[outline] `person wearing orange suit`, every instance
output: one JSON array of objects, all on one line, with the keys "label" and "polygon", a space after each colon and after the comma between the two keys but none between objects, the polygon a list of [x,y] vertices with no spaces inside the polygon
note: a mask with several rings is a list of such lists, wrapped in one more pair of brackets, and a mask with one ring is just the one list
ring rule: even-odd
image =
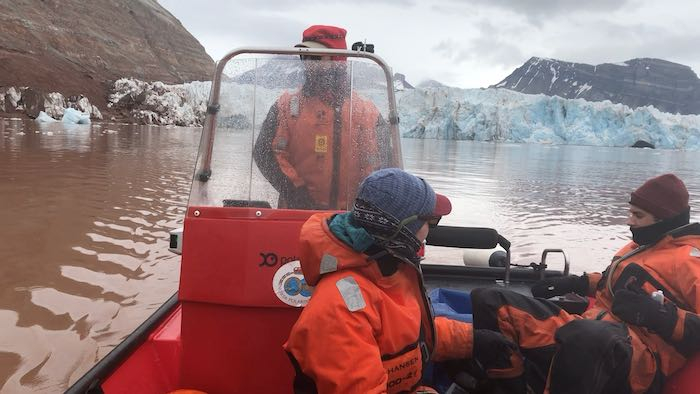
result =
[{"label": "person wearing orange suit", "polygon": [[[673,174],[665,174],[648,180],[630,195],[628,223],[633,240],[614,255],[611,263],[604,272],[547,279],[536,284],[532,289],[535,299],[504,290],[478,289],[472,292],[474,328],[489,329],[502,333],[519,345],[519,354],[525,359],[526,371],[521,377],[536,392],[563,393],[660,393],[666,379],[681,368],[689,357],[700,349],[700,223],[690,223],[689,195],[684,183]],[[569,314],[546,299],[570,292],[595,297],[595,304],[581,315]]]},{"label": "person wearing orange suit", "polygon": [[[321,57],[304,55],[302,59],[304,70],[304,83],[298,91],[284,93],[269,110],[254,148],[254,157],[260,171],[280,194],[279,207],[299,209],[349,209],[360,181],[370,173],[380,167],[377,130],[385,128],[386,124],[374,104],[351,91],[344,58],[325,56]],[[302,42],[296,47],[346,49],[346,30],[335,26],[314,25],[303,31]]]},{"label": "person wearing orange suit", "polygon": [[471,324],[440,317],[433,319],[424,287],[417,252],[429,231],[430,225],[451,211],[451,204],[447,198],[434,192],[424,180],[397,168],[374,171],[361,183],[352,211],[338,214],[326,213],[315,214],[303,225],[300,236],[300,262],[306,282],[315,287],[311,299],[292,329],[285,348],[296,371],[294,390],[298,393],[368,393],[435,392],[421,386],[421,376],[428,361],[492,356],[486,349],[500,349],[503,354],[514,345],[500,334],[487,330],[473,332]]}]

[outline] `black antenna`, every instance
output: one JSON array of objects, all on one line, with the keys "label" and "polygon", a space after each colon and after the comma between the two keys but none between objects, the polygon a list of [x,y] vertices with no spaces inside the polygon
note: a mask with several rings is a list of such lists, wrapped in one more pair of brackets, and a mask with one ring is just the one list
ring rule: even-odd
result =
[{"label": "black antenna", "polygon": [[375,45],[366,43],[366,42],[359,41],[354,43],[353,42],[351,49],[354,51],[362,51],[372,53],[374,53],[374,46]]}]

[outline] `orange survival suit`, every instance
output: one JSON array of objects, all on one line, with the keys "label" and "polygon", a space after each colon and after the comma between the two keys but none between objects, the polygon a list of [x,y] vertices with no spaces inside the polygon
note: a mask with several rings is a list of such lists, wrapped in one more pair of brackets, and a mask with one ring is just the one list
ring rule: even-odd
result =
[{"label": "orange survival suit", "polygon": [[[619,251],[603,274],[588,274],[590,295],[595,297],[595,305],[581,316],[569,314],[547,300],[530,298],[504,290],[490,289],[477,289],[472,294],[475,328],[487,328],[497,330],[518,343],[522,354],[530,364],[528,382],[536,391],[577,393],[599,392],[601,387],[616,387],[613,392],[626,393],[660,392],[667,377],[682,367],[687,358],[700,350],[700,288],[700,224],[693,223],[674,230],[656,243],[642,248],[632,242]],[[626,287],[633,282],[648,294],[662,289],[666,303],[672,302],[677,308],[677,320],[671,337],[666,339],[646,328],[625,323],[611,312],[615,292]],[[582,368],[591,369],[590,374],[579,374]]]},{"label": "orange survival suit", "polygon": [[306,281],[315,288],[309,303],[294,326],[284,347],[296,368],[295,392],[344,393],[387,393],[410,392],[419,387],[424,364],[430,359],[438,360],[463,358],[472,354],[472,333],[470,324],[441,318],[433,320],[419,270],[410,263],[400,263],[396,272],[389,276],[383,276],[377,263],[343,243],[329,230],[328,221],[333,214],[316,214],[305,223],[301,231],[301,264]]},{"label": "orange survival suit", "polygon": [[263,124],[254,149],[254,158],[261,172],[280,193],[280,207],[307,209],[345,209],[355,196],[359,182],[381,165],[377,145],[377,133],[385,124],[378,110],[371,102],[361,98],[354,92],[350,99],[347,94],[313,94],[302,89],[295,93],[285,92],[271,108]]}]

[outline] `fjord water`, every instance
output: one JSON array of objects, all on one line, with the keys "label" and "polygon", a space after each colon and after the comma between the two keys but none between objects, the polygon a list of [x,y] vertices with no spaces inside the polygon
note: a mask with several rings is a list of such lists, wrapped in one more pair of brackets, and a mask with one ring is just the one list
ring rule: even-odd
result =
[{"label": "fjord water", "polygon": [[[200,129],[106,124],[66,127],[59,123],[39,128],[35,123],[0,119],[0,392],[60,392],[115,346],[178,289],[179,257],[167,251],[168,231],[181,226],[200,134]],[[514,262],[527,263],[538,260],[542,248],[563,248],[569,253],[574,272],[603,270],[614,252],[629,240],[625,219],[629,192],[650,176],[673,171],[687,182],[692,197],[700,195],[700,178],[694,152],[570,146],[504,144],[403,139],[404,167],[429,180],[436,190],[452,198],[454,213],[442,220],[447,225],[494,227],[513,243]],[[459,252],[428,249],[429,259],[453,259],[450,263],[461,263]]]}]

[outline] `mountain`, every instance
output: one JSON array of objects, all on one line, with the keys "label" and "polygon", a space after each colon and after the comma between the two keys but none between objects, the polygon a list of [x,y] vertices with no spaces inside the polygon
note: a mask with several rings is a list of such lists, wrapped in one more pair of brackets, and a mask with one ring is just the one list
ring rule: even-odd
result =
[{"label": "mountain", "polygon": [[602,101],[607,100],[634,108],[650,105],[664,112],[687,114],[700,114],[700,80],[690,67],[660,59],[644,58],[631,59],[621,63],[607,63],[595,65],[568,62],[552,59],[533,57],[502,81],[490,87],[503,88],[529,94],[542,94],[567,98],[581,98],[590,101]]},{"label": "mountain", "polygon": [[425,89],[434,88],[445,88],[449,86],[445,85],[438,81],[430,79],[428,79],[419,83],[416,87]]},{"label": "mountain", "polygon": [[95,105],[105,108],[111,81],[124,77],[135,77],[143,80],[173,83],[210,79],[214,69],[214,62],[201,45],[181,24],[177,19],[154,0],[98,0],[87,2],[76,0],[14,0],[0,2],[0,88],[27,86],[45,93],[58,92],[66,96],[84,94]]},{"label": "mountain", "polygon": [[394,86],[396,91],[402,91],[408,89],[414,89],[414,86],[407,81],[405,75],[400,73],[394,73],[393,78]]},{"label": "mountain", "polygon": [[[247,69],[237,73],[238,67],[230,67],[233,71],[226,76],[232,81],[243,84],[248,84],[256,81],[259,85],[269,88],[294,88],[300,86],[304,77],[303,63],[295,56],[274,56],[259,64],[256,68],[246,67],[246,59],[242,60],[240,69]],[[354,86],[359,89],[374,88],[382,88],[386,86],[385,77],[382,71],[375,63],[362,60],[353,60],[350,64],[352,65],[353,81]],[[413,89],[414,87],[408,82],[403,74],[395,73],[393,79],[395,90]]]}]

